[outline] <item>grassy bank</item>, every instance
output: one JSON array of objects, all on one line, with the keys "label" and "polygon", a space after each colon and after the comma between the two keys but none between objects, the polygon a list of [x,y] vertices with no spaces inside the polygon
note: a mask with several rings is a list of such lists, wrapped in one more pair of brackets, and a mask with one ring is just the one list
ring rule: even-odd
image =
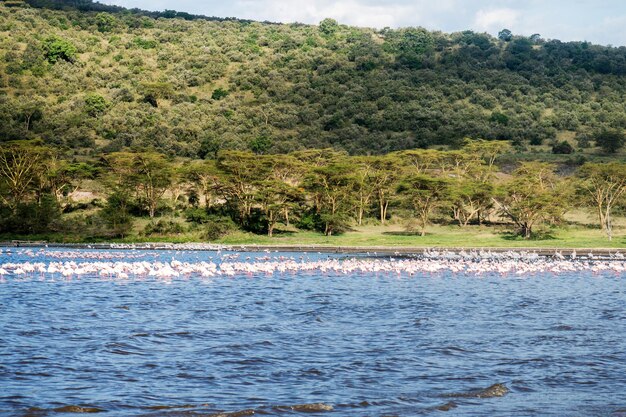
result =
[{"label": "grassy bank", "polygon": [[[565,226],[546,230],[536,238],[527,240],[515,235],[506,226],[468,226],[463,228],[453,225],[431,225],[425,236],[405,231],[404,225],[399,224],[356,227],[338,236],[327,236],[316,232],[282,228],[274,237],[236,231],[211,242],[228,245],[286,245],[295,246],[318,245],[326,246],[393,247],[440,247],[529,248],[626,248],[626,229],[623,224],[617,225],[613,240],[609,242],[604,233],[590,225],[571,223]],[[111,239],[106,241],[121,243],[164,242],[177,243],[207,242],[199,231],[172,235],[142,236],[137,233],[123,239]],[[61,243],[93,243],[97,241],[74,235],[47,234],[23,236],[13,235],[0,235],[0,241],[21,240],[54,242]]]},{"label": "grassy bank", "polygon": [[369,246],[438,247],[503,247],[508,248],[531,247],[544,248],[548,247],[577,248],[621,248],[626,247],[626,236],[622,235],[613,238],[611,242],[598,230],[576,228],[556,229],[540,238],[527,240],[518,237],[508,232],[495,230],[491,227],[470,226],[462,229],[455,226],[432,226],[426,236],[405,232],[402,227],[394,226],[385,227],[381,226],[371,226],[354,229],[339,236],[326,237],[317,233],[309,232],[286,233],[272,238],[244,233],[235,233],[221,239],[218,243],[231,244],[286,245]]}]

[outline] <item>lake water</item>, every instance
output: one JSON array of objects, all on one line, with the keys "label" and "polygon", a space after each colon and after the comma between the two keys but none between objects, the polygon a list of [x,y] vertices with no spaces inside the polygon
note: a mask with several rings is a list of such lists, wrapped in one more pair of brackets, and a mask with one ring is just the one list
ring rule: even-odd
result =
[{"label": "lake water", "polygon": [[[101,411],[104,416],[176,416],[299,415],[317,408],[313,415],[344,416],[396,416],[441,415],[470,416],[626,416],[626,283],[624,274],[609,270],[527,274],[427,272],[404,273],[315,270],[295,272],[236,272],[230,275],[202,276],[195,272],[165,279],[145,274],[121,279],[103,274],[86,273],[80,276],[63,276],[60,272],[15,274],[16,266],[0,281],[0,416],[33,416],[62,415],[68,411]],[[142,251],[5,250],[0,255],[0,264],[53,263],[71,260],[79,264],[105,258],[113,262],[213,262],[217,265],[235,260],[244,263],[320,261],[332,258],[345,262],[342,255]],[[498,382],[511,391],[500,397],[486,398],[475,393]]]}]

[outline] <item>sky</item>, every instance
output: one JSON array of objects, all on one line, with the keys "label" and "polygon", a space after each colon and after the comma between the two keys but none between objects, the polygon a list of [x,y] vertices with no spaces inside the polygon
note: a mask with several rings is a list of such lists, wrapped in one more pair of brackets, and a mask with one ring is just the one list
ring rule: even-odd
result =
[{"label": "sky", "polygon": [[618,0],[412,0],[309,0],[303,1],[273,0],[100,0],[101,3],[114,4],[130,8],[136,7],[147,10],[163,10],[168,9],[210,16],[227,17],[287,23],[297,22],[315,24],[328,17],[333,18],[343,24],[379,28],[417,26],[445,32],[472,30],[496,35],[503,27],[511,30],[514,34],[527,36],[538,33],[545,39],[559,39],[563,41],[588,41],[598,44],[618,46],[626,46],[626,0]]}]

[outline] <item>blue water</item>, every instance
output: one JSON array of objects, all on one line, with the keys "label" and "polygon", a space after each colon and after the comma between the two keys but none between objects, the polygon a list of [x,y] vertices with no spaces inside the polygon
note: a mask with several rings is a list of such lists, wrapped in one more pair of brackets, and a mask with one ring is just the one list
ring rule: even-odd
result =
[{"label": "blue water", "polygon": [[[104,280],[96,276],[77,279],[8,279],[0,285],[0,416],[64,415],[52,410],[69,405],[96,407],[106,416],[194,416],[248,410],[267,415],[302,415],[289,406],[316,403],[331,405],[333,410],[318,413],[330,416],[385,416],[446,415],[435,408],[452,401],[456,407],[446,414],[458,416],[626,416],[626,276],[588,273],[526,277],[426,275],[417,276],[286,274],[206,278],[188,277],[164,282],[157,280]],[[210,252],[118,251],[119,260],[218,260],[224,255]],[[506,396],[493,398],[447,397],[490,386],[501,382],[511,390]],[[0,262],[60,260],[47,257],[51,252],[0,254]],[[238,259],[267,257],[263,254],[241,254]],[[313,259],[329,255],[285,254]]]}]

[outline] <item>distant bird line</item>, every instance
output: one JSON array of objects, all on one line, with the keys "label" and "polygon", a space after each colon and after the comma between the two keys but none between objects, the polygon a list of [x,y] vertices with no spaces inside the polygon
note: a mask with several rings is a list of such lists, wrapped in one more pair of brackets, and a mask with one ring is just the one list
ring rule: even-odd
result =
[{"label": "distant bird line", "polygon": [[[34,279],[91,279],[95,278],[107,280],[148,279],[162,280],[221,277],[291,275],[348,276],[365,276],[378,275],[411,277],[448,274],[474,276],[494,275],[524,277],[545,274],[557,274],[584,272],[598,273],[603,272],[619,274],[626,273],[626,259],[622,253],[617,252],[601,259],[590,253],[580,256],[574,251],[567,257],[556,251],[552,257],[544,257],[532,252],[515,252],[469,251],[427,250],[415,257],[381,257],[359,257],[312,259],[307,256],[271,256],[269,252],[264,256],[249,256],[245,253],[214,252],[216,259],[208,257],[206,261],[183,262],[174,258],[170,261],[137,260],[143,257],[150,256],[148,252],[141,253],[73,251],[36,253],[31,250],[18,250],[18,255],[35,257],[40,254],[66,261],[29,262],[25,261],[0,263],[0,282]],[[0,251],[0,261],[4,257],[12,257],[13,253],[8,249],[4,254]],[[88,259],[78,261],[66,259]]]}]

